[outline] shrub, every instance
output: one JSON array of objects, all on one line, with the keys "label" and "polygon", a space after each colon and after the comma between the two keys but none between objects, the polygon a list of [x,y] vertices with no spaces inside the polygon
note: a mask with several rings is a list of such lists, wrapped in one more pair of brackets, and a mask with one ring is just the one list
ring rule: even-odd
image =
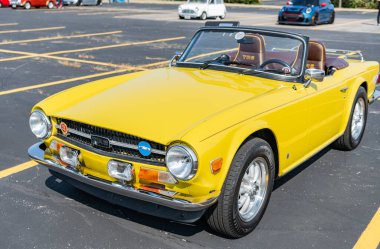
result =
[{"label": "shrub", "polygon": [[[342,7],[351,8],[376,8],[377,6],[377,0],[342,0]],[[337,8],[339,5],[339,0],[332,0],[332,2]]]}]

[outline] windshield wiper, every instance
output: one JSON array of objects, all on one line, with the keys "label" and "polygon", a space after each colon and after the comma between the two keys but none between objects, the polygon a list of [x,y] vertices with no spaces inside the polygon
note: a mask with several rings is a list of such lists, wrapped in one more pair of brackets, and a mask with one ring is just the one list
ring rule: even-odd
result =
[{"label": "windshield wiper", "polygon": [[206,61],[200,66],[200,69],[205,69],[212,63],[216,62],[223,63],[227,61],[229,61],[229,57],[230,56],[222,54],[224,55],[221,55],[214,59]]},{"label": "windshield wiper", "polygon": [[252,67],[256,66],[252,64],[235,61],[231,61],[229,56],[227,55],[222,55],[212,60],[206,61],[200,66],[200,69],[206,69],[211,63],[218,62],[223,64],[224,65],[233,65],[231,64],[239,65],[243,65]]}]

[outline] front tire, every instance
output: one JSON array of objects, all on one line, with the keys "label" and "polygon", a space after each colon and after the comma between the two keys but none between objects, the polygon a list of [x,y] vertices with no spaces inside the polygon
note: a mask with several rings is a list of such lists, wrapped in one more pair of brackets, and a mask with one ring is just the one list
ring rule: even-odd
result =
[{"label": "front tire", "polygon": [[349,151],[355,149],[360,143],[362,139],[364,133],[367,120],[368,110],[368,104],[366,90],[362,87],[360,87],[357,92],[352,108],[348,124],[343,135],[334,142],[333,147],[340,150]]},{"label": "front tire", "polygon": [[329,24],[333,24],[335,20],[335,12],[332,12],[329,22]]},{"label": "front tire", "polygon": [[239,149],[234,158],[224,184],[221,195],[219,197],[217,204],[210,208],[207,212],[205,217],[210,227],[215,231],[228,237],[237,238],[244,236],[251,232],[257,225],[262,217],[268,204],[270,196],[272,191],[275,173],[275,164],[273,152],[270,145],[262,139],[258,138],[253,138],[247,142]]},{"label": "front tire", "polygon": [[316,15],[314,16],[312,22],[312,26],[314,26],[318,25],[318,14],[314,14]]}]

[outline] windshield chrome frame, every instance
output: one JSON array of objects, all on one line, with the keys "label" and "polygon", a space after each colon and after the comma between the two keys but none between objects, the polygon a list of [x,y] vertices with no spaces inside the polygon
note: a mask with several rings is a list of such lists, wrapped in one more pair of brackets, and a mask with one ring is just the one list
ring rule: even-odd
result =
[{"label": "windshield chrome frame", "polygon": [[[176,67],[185,67],[198,68],[204,63],[196,62],[185,62],[181,61],[189,52],[193,47],[195,42],[199,37],[200,33],[206,31],[215,31],[220,32],[224,31],[237,32],[253,32],[264,35],[269,35],[286,38],[290,38],[298,40],[302,43],[303,47],[303,54],[301,62],[300,73],[297,75],[289,75],[272,73],[272,72],[259,71],[254,69],[250,70],[246,70],[246,68],[225,66],[225,65],[214,64],[210,64],[209,69],[220,70],[230,72],[240,73],[244,72],[244,74],[249,75],[266,78],[284,81],[289,82],[293,82],[304,83],[304,76],[306,68],[307,59],[308,45],[309,38],[300,34],[291,33],[273,30],[260,29],[256,28],[244,27],[203,27],[196,32],[187,46],[181,56],[176,63]],[[256,73],[260,72],[260,76]]]}]

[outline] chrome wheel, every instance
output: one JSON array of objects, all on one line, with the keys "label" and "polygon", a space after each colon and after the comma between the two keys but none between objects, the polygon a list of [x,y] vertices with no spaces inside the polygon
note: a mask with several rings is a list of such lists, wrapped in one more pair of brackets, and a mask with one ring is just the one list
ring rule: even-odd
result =
[{"label": "chrome wheel", "polygon": [[246,171],[241,182],[239,189],[238,202],[237,204],[240,218],[244,221],[247,222],[251,221],[257,214],[261,207],[264,201],[267,190],[268,184],[268,173],[267,169],[268,167],[267,163],[265,159],[261,157],[257,157],[251,162]]},{"label": "chrome wheel", "polygon": [[360,97],[355,105],[355,106],[352,119],[351,128],[351,135],[354,140],[357,140],[361,135],[364,127],[365,119],[365,111],[366,106],[363,99],[361,98]]}]

